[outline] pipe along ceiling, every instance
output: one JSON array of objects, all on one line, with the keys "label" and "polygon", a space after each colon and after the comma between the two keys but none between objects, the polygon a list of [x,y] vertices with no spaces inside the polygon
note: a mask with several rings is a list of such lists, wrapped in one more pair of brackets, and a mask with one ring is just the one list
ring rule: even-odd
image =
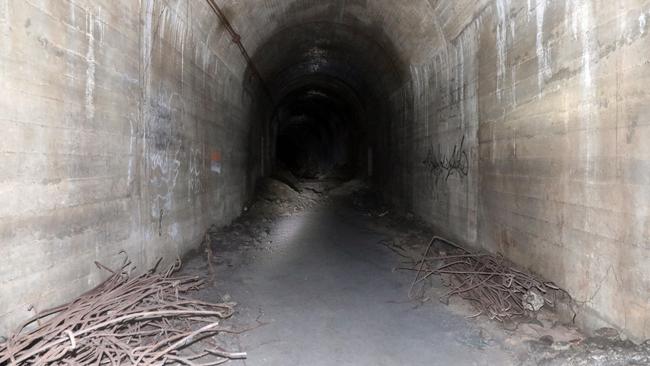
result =
[{"label": "pipe along ceiling", "polygon": [[[391,96],[407,82],[408,63],[405,59],[415,57],[414,51],[420,52],[413,42],[396,44],[392,37],[411,32],[406,24],[422,23],[417,14],[410,14],[411,21],[389,25],[391,13],[397,10],[392,2],[376,2],[377,9],[366,8],[365,12],[375,11],[377,19],[369,22],[366,18],[372,14],[354,14],[355,5],[286,2],[291,4],[245,10],[244,4],[234,3],[225,6],[222,13],[234,18],[234,23],[243,29],[241,37],[251,54],[245,79],[257,105],[256,123],[262,123],[261,132],[268,144],[260,154],[269,157],[269,165],[276,169],[287,169],[300,178],[322,178],[328,176],[347,178],[370,172],[372,163],[370,144],[381,140],[380,129],[386,129],[391,120]],[[429,32],[426,37],[434,39],[439,32]],[[236,44],[240,39],[238,34],[232,37]]]}]

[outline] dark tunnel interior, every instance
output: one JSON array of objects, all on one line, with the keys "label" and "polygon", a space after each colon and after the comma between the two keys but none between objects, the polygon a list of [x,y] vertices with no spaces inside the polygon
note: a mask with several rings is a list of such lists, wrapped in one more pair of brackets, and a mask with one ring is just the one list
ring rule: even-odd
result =
[{"label": "dark tunnel interior", "polygon": [[361,140],[358,118],[363,111],[358,111],[334,90],[328,90],[315,85],[306,85],[300,89],[293,91],[282,100],[272,118],[276,120],[277,128],[276,149],[275,153],[277,166],[291,171],[295,177],[306,179],[314,179],[334,176],[345,179],[353,176],[357,166],[358,147],[356,143]]},{"label": "dark tunnel interior", "polygon": [[[137,364],[334,365],[526,365],[531,353],[549,366],[574,351],[593,360],[607,343],[617,358],[636,341],[646,357],[634,364],[650,364],[650,248],[650,0],[401,0],[0,0],[0,165],[0,364]],[[144,281],[132,296],[111,287],[118,282],[131,289],[129,280]],[[149,283],[155,273],[167,296]],[[166,316],[150,307],[159,300]],[[122,358],[107,357],[106,349]]]},{"label": "dark tunnel interior", "polygon": [[286,27],[268,37],[254,53],[253,62],[264,77],[263,86],[249,71],[248,80],[252,80],[257,108],[256,118],[264,125],[258,133],[265,135],[263,139],[269,142],[259,154],[268,157],[269,174],[279,170],[290,171],[297,179],[323,179],[332,178],[347,180],[355,177],[366,178],[373,175],[373,151],[391,120],[390,97],[404,83],[403,68],[399,67],[399,59],[380,28],[374,29],[363,25],[355,26],[329,22],[311,22]]},{"label": "dark tunnel interior", "polygon": [[275,151],[271,151],[275,161],[274,165],[277,169],[288,170],[296,177],[302,179],[320,179],[332,177],[348,179],[355,175],[360,164],[358,160],[361,148],[359,144],[363,133],[359,119],[364,113],[356,109],[360,106],[353,105],[334,90],[328,90],[312,83],[288,93],[278,105],[271,120],[274,125]]}]

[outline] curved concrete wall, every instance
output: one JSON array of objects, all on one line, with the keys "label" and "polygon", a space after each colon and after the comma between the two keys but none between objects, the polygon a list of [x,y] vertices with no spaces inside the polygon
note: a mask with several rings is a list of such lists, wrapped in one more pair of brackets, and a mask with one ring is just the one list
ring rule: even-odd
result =
[{"label": "curved concrete wall", "polygon": [[401,198],[412,210],[453,239],[498,253],[568,289],[579,304],[578,321],[585,327],[614,326],[641,340],[650,337],[650,264],[648,155],[645,140],[650,98],[645,86],[650,76],[650,39],[646,22],[650,6],[649,1],[518,1],[496,0],[479,9],[458,7],[458,2],[436,2],[435,14],[451,14],[438,18],[447,42],[427,61],[411,65],[411,80],[394,98],[396,105],[409,104],[389,133],[391,166],[401,167],[399,176],[391,185],[392,196]]},{"label": "curved concrete wall", "polygon": [[252,173],[248,173],[249,118],[251,99],[243,89],[242,77],[245,66],[238,52],[230,47],[230,39],[217,28],[213,14],[205,1],[42,1],[0,0],[0,127],[2,134],[0,145],[0,203],[0,334],[7,333],[21,320],[31,315],[30,306],[40,310],[64,302],[100,283],[102,274],[92,263],[97,260],[112,267],[121,262],[123,250],[141,270],[148,269],[160,256],[169,261],[197,246],[209,224],[226,222],[239,215],[252,186]]},{"label": "curved concrete wall", "polygon": [[[279,93],[321,67],[358,89],[378,118],[368,125],[368,145],[374,150],[375,178],[388,198],[416,213],[450,238],[501,254],[568,289],[581,304],[579,321],[588,326],[610,324],[639,339],[650,337],[649,171],[645,140],[650,98],[645,86],[650,76],[649,0],[521,0],[418,0],[399,2],[392,0],[217,0],[273,89]],[[256,176],[269,171],[270,103],[250,77],[239,51],[203,1],[174,0],[112,1],[71,1],[49,2],[0,0],[0,70],[3,82],[0,117],[6,135],[0,152],[5,165],[0,191],[6,204],[0,213],[2,261],[0,272],[0,324],[10,325],[27,314],[27,303],[46,308],[98,283],[91,260],[115,263],[118,250],[124,249],[143,267],[158,257],[180,254],[195,245],[209,222],[225,222],[238,214]],[[320,37],[318,53],[307,49],[312,32]],[[332,32],[319,32],[317,24],[333,24]],[[211,172],[213,158],[223,172]]]}]

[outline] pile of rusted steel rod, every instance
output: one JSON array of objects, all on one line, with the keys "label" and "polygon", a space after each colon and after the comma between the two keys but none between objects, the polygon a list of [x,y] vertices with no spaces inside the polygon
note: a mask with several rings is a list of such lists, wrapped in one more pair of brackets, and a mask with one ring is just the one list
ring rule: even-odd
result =
[{"label": "pile of rusted steel rod", "polygon": [[[530,315],[540,310],[544,306],[554,307],[559,296],[568,296],[565,292],[552,283],[539,280],[532,275],[517,269],[509,262],[502,257],[488,254],[478,254],[469,252],[459,246],[439,237],[434,237],[421,258],[417,261],[416,266],[408,269],[417,271],[408,296],[413,297],[417,287],[423,290],[423,286],[427,279],[434,275],[441,275],[445,286],[450,288],[440,299],[446,302],[453,296],[458,296],[471,302],[479,312],[474,316],[485,315],[492,319],[500,321],[508,320],[520,316]],[[433,242],[438,240],[452,244],[455,254],[435,256],[430,255]]]},{"label": "pile of rusted steel rod", "polygon": [[132,267],[127,259],[119,270],[113,271],[101,265],[97,265],[112,272],[109,278],[96,288],[65,305],[42,312],[27,321],[0,346],[0,365],[86,365],[162,365],[166,364],[211,365],[223,363],[234,358],[245,358],[245,353],[230,353],[218,348],[214,343],[213,337],[219,333],[233,333],[232,328],[221,326],[221,320],[233,316],[235,303],[214,304],[191,299],[185,294],[202,286],[202,281],[196,277],[175,277],[171,275],[180,267],[180,261],[163,273],[157,273],[153,270],[135,277],[128,275]]}]

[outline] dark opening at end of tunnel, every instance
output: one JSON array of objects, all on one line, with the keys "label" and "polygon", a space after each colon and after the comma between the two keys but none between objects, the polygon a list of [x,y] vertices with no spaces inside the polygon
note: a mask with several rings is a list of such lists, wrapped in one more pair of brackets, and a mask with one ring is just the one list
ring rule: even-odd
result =
[{"label": "dark opening at end of tunnel", "polygon": [[346,180],[353,177],[358,167],[357,157],[360,153],[361,130],[358,119],[360,106],[354,105],[333,90],[312,84],[293,91],[280,102],[273,117],[277,127],[275,148],[276,168],[290,170],[298,178],[309,179],[337,178]]},{"label": "dark opening at end of tunnel", "polygon": [[399,53],[391,43],[381,27],[373,27],[363,24],[346,24],[322,21],[290,24],[271,34],[254,49],[252,61],[262,77],[255,77],[250,67],[246,78],[254,106],[251,113],[257,124],[252,133],[251,165],[265,177],[281,171],[289,171],[299,179],[325,179],[348,180],[354,178],[380,178],[385,167],[373,167],[373,162],[388,161],[379,147],[386,145],[387,133],[396,111],[391,109],[391,97],[405,85],[406,68],[399,57]]}]

